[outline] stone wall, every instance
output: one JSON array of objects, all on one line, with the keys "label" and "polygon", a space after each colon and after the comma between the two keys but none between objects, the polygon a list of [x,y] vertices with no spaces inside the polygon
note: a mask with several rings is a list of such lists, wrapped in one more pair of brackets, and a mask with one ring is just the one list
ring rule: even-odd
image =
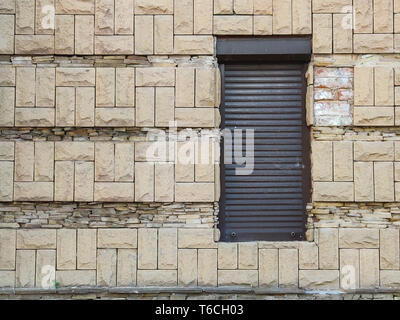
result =
[{"label": "stone wall", "polygon": [[[0,0],[0,287],[11,290],[73,287],[77,286],[106,287],[117,292],[123,287],[213,287],[250,287],[281,292],[301,290],[400,290],[400,132],[399,128],[400,70],[400,1],[392,0]],[[299,36],[312,38],[313,54],[307,74],[307,124],[311,127],[312,201],[307,207],[307,242],[269,242],[223,243],[219,241],[218,221],[219,203],[219,135],[216,131],[220,124],[220,77],[215,49],[216,36]],[[203,138],[212,140],[211,161],[201,163]],[[190,162],[181,163],[178,154],[185,154]],[[166,145],[158,145],[158,137],[167,137]]]}]

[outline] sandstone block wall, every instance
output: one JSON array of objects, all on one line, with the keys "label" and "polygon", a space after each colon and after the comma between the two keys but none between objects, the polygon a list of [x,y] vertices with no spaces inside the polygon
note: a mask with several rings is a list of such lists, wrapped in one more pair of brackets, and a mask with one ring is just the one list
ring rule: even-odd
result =
[{"label": "sandstone block wall", "polygon": [[[400,224],[400,150],[399,112],[400,98],[400,0],[32,0],[0,0],[0,287],[41,288],[51,279],[50,287],[98,286],[109,287],[165,286],[171,287],[226,286],[335,290],[400,288],[399,228]],[[216,38],[227,36],[298,36],[311,38],[313,51],[307,74],[306,110],[311,140],[312,201],[307,206],[307,242],[269,242],[223,243],[219,241],[218,220],[220,191],[219,136],[214,130],[220,127],[221,77],[215,52]],[[211,160],[202,164],[202,138],[212,139]],[[159,136],[167,136],[168,143],[163,147],[156,143]],[[180,153],[192,161],[181,162]],[[196,141],[188,142],[187,137],[198,136]]]}]

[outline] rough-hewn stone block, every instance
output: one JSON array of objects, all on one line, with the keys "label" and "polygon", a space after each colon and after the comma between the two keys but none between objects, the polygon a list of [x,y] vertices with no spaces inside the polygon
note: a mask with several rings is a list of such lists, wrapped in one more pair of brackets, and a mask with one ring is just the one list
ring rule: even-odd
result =
[{"label": "rough-hewn stone block", "polygon": [[94,68],[56,68],[56,85],[59,86],[80,87],[81,86],[95,86],[96,83],[95,70]]},{"label": "rough-hewn stone block", "polygon": [[15,281],[16,287],[21,288],[33,288],[35,284],[35,250],[16,250],[16,276]]},{"label": "rough-hewn stone block", "polygon": [[175,107],[194,107],[194,99],[195,91],[194,87],[195,79],[194,74],[195,76],[195,69],[193,68],[184,67],[176,69],[176,90]]},{"label": "rough-hewn stone block", "polygon": [[320,228],[319,231],[318,241],[319,257],[319,269],[338,269],[338,260],[339,256],[338,247],[338,230],[333,228]]},{"label": "rough-hewn stone block", "polygon": [[168,286],[172,287],[177,285],[177,270],[138,270],[137,275],[137,286]]},{"label": "rough-hewn stone block", "polygon": [[62,142],[55,142],[55,160],[62,160],[67,161],[69,160],[76,161],[80,160],[85,161],[94,161],[94,143],[90,142],[70,142],[64,141]]},{"label": "rough-hewn stone block", "polygon": [[160,228],[158,232],[158,269],[173,269],[171,270],[177,269],[177,237],[178,237],[176,228]]},{"label": "rough-hewn stone block", "polygon": [[374,201],[374,195],[373,172],[373,162],[354,162],[354,179],[355,197],[355,201]]},{"label": "rough-hewn stone block", "polygon": [[96,270],[67,270],[65,271],[56,271],[56,281],[63,287],[87,286],[96,286]]},{"label": "rough-hewn stone block", "polygon": [[182,228],[178,230],[178,248],[193,248],[202,249],[213,248],[217,248],[217,244],[214,241],[214,229],[186,229]]},{"label": "rough-hewn stone block", "polygon": [[354,146],[354,160],[359,161],[394,161],[394,143],[390,141],[381,142],[363,141],[355,141]]},{"label": "rough-hewn stone block", "polygon": [[197,55],[195,54],[209,55],[214,53],[214,37],[207,35],[198,35],[194,36],[185,35],[181,36],[174,36],[174,54]]},{"label": "rough-hewn stone block", "polygon": [[238,267],[238,248],[236,243],[227,243],[222,242],[218,243],[218,269],[237,269]]},{"label": "rough-hewn stone block", "polygon": [[130,286],[128,287],[136,286],[137,260],[137,249],[118,249],[117,268],[117,286]]},{"label": "rough-hewn stone block", "polygon": [[380,230],[380,269],[399,269],[399,254],[400,250],[399,243],[399,229],[390,228],[388,229],[384,229]]},{"label": "rough-hewn stone block", "polygon": [[387,202],[394,201],[394,171],[392,162],[379,162],[374,164],[374,174],[375,196],[375,201]]},{"label": "rough-hewn stone block", "polygon": [[213,183],[176,183],[175,188],[175,201],[182,202],[212,202],[214,199],[214,187]]},{"label": "rough-hewn stone block", "polygon": [[57,270],[76,270],[76,259],[77,254],[76,250],[77,246],[76,239],[76,230],[72,229],[61,229],[57,231]]},{"label": "rough-hewn stone block", "polygon": [[14,230],[0,229],[0,270],[15,270],[15,260],[16,240],[16,231]]},{"label": "rough-hewn stone block", "polygon": [[173,14],[174,7],[173,4],[173,0],[136,0],[135,3],[135,14]]},{"label": "rough-hewn stone block", "polygon": [[377,229],[348,228],[340,228],[339,231],[339,248],[379,248],[379,230]]},{"label": "rough-hewn stone block", "polygon": [[97,252],[97,268],[96,272],[97,278],[97,286],[116,286],[117,280],[117,249],[98,249]]},{"label": "rough-hewn stone block", "polygon": [[263,249],[259,251],[259,287],[278,287],[279,280],[278,253],[278,249]]},{"label": "rough-hewn stone block", "polygon": [[137,248],[137,229],[98,229],[98,248],[119,248],[132,249]]},{"label": "rough-hewn stone block", "polygon": [[53,182],[16,182],[14,185],[14,201],[53,201]]},{"label": "rough-hewn stone block", "polygon": [[245,286],[258,287],[258,270],[218,270],[218,286]]},{"label": "rough-hewn stone block", "polygon": [[258,269],[258,247],[257,243],[239,243],[238,247],[239,259],[238,258],[239,265],[239,269]]},{"label": "rough-hewn stone block", "polygon": [[314,181],[332,181],[333,169],[333,158],[332,154],[333,150],[332,146],[332,142],[328,141],[313,141],[312,146],[312,173]]},{"label": "rough-hewn stone block", "polygon": [[197,249],[178,249],[178,285],[187,287],[190,286],[197,286],[198,268],[197,262],[198,260],[197,253]]},{"label": "rough-hewn stone block", "polygon": [[313,52],[317,53],[321,53],[327,54],[332,53],[332,33],[333,28],[332,15],[328,14],[313,14]]},{"label": "rough-hewn stone block", "polygon": [[299,270],[299,287],[306,289],[330,289],[330,290],[339,288],[339,270]]},{"label": "rough-hewn stone block", "polygon": [[393,34],[354,34],[354,53],[393,53]]},{"label": "rough-hewn stone block", "polygon": [[233,15],[231,16],[214,16],[214,29],[213,33],[216,35],[229,35],[233,34],[240,35],[251,35],[253,32],[253,16],[238,16]]},{"label": "rough-hewn stone block", "polygon": [[298,249],[279,249],[279,287],[298,287]]},{"label": "rough-hewn stone block", "polygon": [[158,232],[157,229],[147,228],[139,228],[138,231],[138,269],[146,269],[148,270],[153,269],[157,269],[157,258],[158,254],[157,243]]},{"label": "rough-hewn stone block", "polygon": [[198,286],[217,286],[217,249],[198,249]]},{"label": "rough-hewn stone block", "polygon": [[353,182],[314,182],[313,195],[313,201],[347,201],[349,202],[354,201],[354,186]]},{"label": "rough-hewn stone block", "polygon": [[154,191],[155,170],[154,163],[148,162],[136,162],[135,165],[135,178],[136,182],[135,189],[135,201],[140,202],[149,202],[154,201]]},{"label": "rough-hewn stone block", "polygon": [[77,229],[77,269],[96,269],[97,243],[97,230],[93,229]]},{"label": "rough-hewn stone block", "polygon": [[17,230],[17,249],[56,249],[56,230],[47,230],[35,229],[29,230],[26,229],[22,230]]},{"label": "rough-hewn stone block", "polygon": [[395,122],[395,111],[393,107],[354,107],[354,124],[360,126],[393,126]]},{"label": "rough-hewn stone block", "polygon": [[141,16],[135,15],[135,54],[140,55],[153,54],[154,50],[154,31],[153,33],[154,25],[154,16],[149,15],[147,16]]},{"label": "rough-hewn stone block", "polygon": [[380,282],[379,279],[379,250],[375,249],[360,249],[360,288],[374,288],[378,287]]},{"label": "rough-hewn stone block", "polygon": [[95,182],[94,195],[94,201],[113,202],[111,201],[120,202],[134,202],[134,196],[135,184],[133,183],[104,182]]}]

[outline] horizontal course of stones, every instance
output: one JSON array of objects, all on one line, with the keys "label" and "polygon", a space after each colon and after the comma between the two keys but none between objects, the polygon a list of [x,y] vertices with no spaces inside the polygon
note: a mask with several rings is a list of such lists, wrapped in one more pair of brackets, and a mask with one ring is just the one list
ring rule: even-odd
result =
[{"label": "horizontal course of stones", "polygon": [[45,59],[25,58],[13,58],[12,62],[2,61],[0,65],[0,127],[168,127],[171,123],[179,127],[219,127],[219,114],[216,108],[219,104],[219,95],[217,88],[219,74],[212,59],[194,59],[188,57],[179,61],[167,58],[159,59],[163,62],[150,64],[146,59],[122,56],[111,59],[56,59],[49,57]]},{"label": "horizontal course of stones", "polygon": [[22,228],[31,229],[38,228],[49,229],[72,228],[151,228],[171,227],[178,228],[184,227],[187,228],[212,228],[217,224],[218,208],[218,203],[143,203],[61,203],[28,203],[0,203],[0,228]]},{"label": "horizontal course of stones", "polygon": [[341,0],[188,0],[127,0],[121,1],[107,0],[3,0],[0,3],[0,30],[4,43],[0,49],[0,54],[77,54],[82,55],[105,54],[139,54],[143,55],[184,54],[200,54],[209,55],[214,53],[214,35],[313,35],[313,48],[315,53],[392,53],[400,51],[400,5],[398,0],[367,0],[363,1]]},{"label": "horizontal course of stones", "polygon": [[387,288],[400,286],[399,245],[399,229],[339,228],[320,228],[315,231],[316,242],[282,242],[216,243],[213,229],[167,228],[116,229],[61,229],[57,230],[35,229],[0,229],[0,287],[41,288],[43,279],[46,275],[46,268],[52,267],[56,269],[55,279],[60,287],[79,286],[106,286],[110,287],[137,286],[185,287],[200,286],[244,286],[278,288],[327,289],[333,290],[346,287],[346,272],[340,272],[340,266],[352,267],[354,275],[354,286],[346,289],[368,288]]},{"label": "horizontal course of stones", "polygon": [[[0,201],[36,201],[117,202],[212,202],[219,198],[216,188],[219,184],[218,156],[219,148],[218,144],[209,138],[198,142],[172,141],[164,146],[151,142],[122,142],[60,141],[56,142],[46,141],[31,142],[27,141],[0,141]],[[181,160],[179,154],[189,152],[191,161]],[[155,146],[160,146],[158,150],[151,152]],[[209,154],[203,155],[204,150],[210,150]]]},{"label": "horizontal course of stones", "polygon": [[400,201],[399,167],[400,153],[400,137],[395,133],[380,133],[376,130],[354,132],[350,129],[347,135],[345,129],[325,129],[316,127],[317,137],[312,143],[312,168],[313,190],[313,201],[352,202],[387,202]]}]

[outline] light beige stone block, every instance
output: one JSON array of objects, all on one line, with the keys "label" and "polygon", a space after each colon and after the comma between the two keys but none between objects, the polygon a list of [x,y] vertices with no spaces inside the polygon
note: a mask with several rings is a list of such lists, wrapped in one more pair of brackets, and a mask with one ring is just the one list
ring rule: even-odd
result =
[{"label": "light beige stone block", "polygon": [[114,35],[114,11],[115,7],[114,4],[114,0],[96,0],[95,7],[95,35]]},{"label": "light beige stone block", "polygon": [[76,250],[77,246],[76,233],[76,229],[58,229],[57,232],[57,270],[75,270],[76,268],[77,253]]},{"label": "light beige stone block", "polygon": [[[220,14],[233,14],[233,0],[215,0],[214,3],[214,13],[215,15]],[[272,13],[272,6],[271,8],[271,15]]]},{"label": "light beige stone block", "polygon": [[358,249],[367,248],[371,249],[374,248],[379,248],[379,229],[364,228],[366,229],[360,228],[340,228],[339,231],[339,247],[342,248],[360,248]]},{"label": "light beige stone block", "polygon": [[196,70],[196,107],[213,107],[215,104],[215,99],[216,95],[215,88],[215,68],[200,68]]},{"label": "light beige stone block", "polygon": [[314,269],[318,269],[319,257],[318,251],[318,247],[315,243],[311,242],[304,242],[299,245],[299,269],[307,269],[311,270]]},{"label": "light beige stone block", "polygon": [[298,249],[279,249],[279,287],[298,287]]},{"label": "light beige stone block", "polygon": [[136,125],[139,127],[143,127],[147,126],[150,127],[154,126],[155,100],[155,88],[150,87],[146,88],[136,88]]},{"label": "light beige stone block", "polygon": [[76,141],[72,142],[63,141],[61,142],[55,142],[55,160],[69,160],[76,161],[80,160],[85,161],[94,161],[94,142],[80,142]]},{"label": "light beige stone block", "polygon": [[13,188],[14,176],[13,172],[14,170],[14,166],[13,162],[7,161],[0,161],[0,201],[12,201],[13,199]]},{"label": "light beige stone block", "polygon": [[193,286],[197,286],[198,271],[198,267],[197,263],[198,259],[197,254],[197,249],[178,249],[178,285],[181,286],[188,287]]},{"label": "light beige stone block", "polygon": [[[352,53],[353,45],[353,30],[347,26],[348,24],[352,25],[351,18],[347,12],[342,14],[333,14],[333,53]],[[351,21],[346,23],[346,19]]]},{"label": "light beige stone block", "polygon": [[330,290],[339,288],[339,270],[299,270],[299,287],[306,289],[328,289]]},{"label": "light beige stone block", "polygon": [[318,241],[319,257],[319,269],[338,269],[339,252],[338,251],[338,230],[333,228],[320,228],[319,231]]},{"label": "light beige stone block", "polygon": [[175,201],[180,202],[212,202],[214,198],[214,183],[176,183],[175,188]]},{"label": "light beige stone block", "polygon": [[253,16],[245,16],[235,15],[227,16],[229,15],[223,16],[214,16],[214,20],[213,33],[216,35],[229,35],[233,34],[240,35],[251,35],[253,32]]},{"label": "light beige stone block", "polygon": [[53,182],[14,182],[14,201],[53,201]]},{"label": "light beige stone block", "polygon": [[136,182],[135,191],[135,201],[140,202],[150,202],[154,201],[154,183],[155,179],[154,174],[155,174],[154,170],[154,163],[148,162],[135,162],[135,178]]},{"label": "light beige stone block", "polygon": [[181,67],[176,69],[176,90],[175,107],[194,107],[194,99],[195,91],[194,87],[195,79],[194,74],[195,76],[195,69],[187,67]]},{"label": "light beige stone block", "polygon": [[177,270],[138,270],[137,277],[137,286],[168,286],[172,287],[177,285]]},{"label": "light beige stone block", "polygon": [[114,174],[115,167],[114,154],[115,156],[114,147],[114,142],[96,142],[95,147],[95,181],[110,182],[114,181],[115,172]]},{"label": "light beige stone block", "polygon": [[393,53],[393,34],[354,34],[354,53]]},{"label": "light beige stone block", "polygon": [[34,143],[26,141],[27,142],[15,142],[15,181],[33,181],[34,161]]},{"label": "light beige stone block", "polygon": [[116,68],[116,107],[133,107],[135,104],[135,68]]},{"label": "light beige stone block", "polygon": [[[222,242],[218,243],[218,269],[237,269],[238,267],[238,245],[235,243],[229,243]],[[260,262],[261,264],[261,259]]]},{"label": "light beige stone block", "polygon": [[73,15],[55,15],[55,54],[74,54],[75,49],[74,46],[74,29],[75,21]]},{"label": "light beige stone block", "polygon": [[313,52],[323,54],[327,54],[332,53],[332,38],[333,28],[332,15],[328,14],[313,14]]},{"label": "light beige stone block", "polygon": [[56,87],[56,126],[64,127],[65,126],[75,126],[75,88],[69,87]]},{"label": "light beige stone block", "polygon": [[163,87],[161,88],[156,88],[155,107],[155,126],[160,127],[169,127],[174,120],[175,88],[171,87]]},{"label": "light beige stone block", "polygon": [[333,166],[333,157],[332,153],[333,151],[332,142],[328,141],[312,141],[312,175],[314,181],[332,181],[333,172],[332,174]]},{"label": "light beige stone block", "polygon": [[380,269],[399,269],[399,262],[400,257],[399,252],[400,252],[399,241],[399,229],[389,228],[380,230]]},{"label": "light beige stone block", "polygon": [[55,68],[36,68],[36,102],[35,107],[55,107]]},{"label": "light beige stone block", "polygon": [[175,113],[175,119],[178,127],[197,128],[202,128],[200,127],[206,128],[215,127],[215,108],[176,108]]},{"label": "light beige stone block", "polygon": [[16,107],[35,107],[35,101],[36,85],[35,87],[36,68],[28,67],[19,67],[16,71]]},{"label": "light beige stone block", "polygon": [[0,160],[4,161],[5,160],[14,160],[14,142],[10,141],[0,141]]},{"label": "light beige stone block", "polygon": [[91,87],[78,87],[76,89],[75,114],[75,118],[76,126],[81,127],[93,127],[95,123],[95,88]]},{"label": "light beige stone block", "polygon": [[15,285],[16,271],[0,271],[0,287],[5,288],[9,287],[14,289]]},{"label": "light beige stone block", "polygon": [[238,258],[239,269],[258,269],[258,247],[257,243],[239,243],[238,246],[239,260]]},{"label": "light beige stone block", "polygon": [[330,202],[331,201],[335,202],[340,201],[350,202],[354,201],[354,182],[314,182],[313,193],[313,201],[326,201]]},{"label": "light beige stone block", "polygon": [[375,201],[383,202],[387,202],[394,201],[394,170],[392,162],[378,162],[374,164],[374,174],[375,196]]},{"label": "light beige stone block", "polygon": [[56,14],[94,14],[95,12],[95,0],[55,0],[56,2]]},{"label": "light beige stone block", "polygon": [[95,36],[95,54],[102,55],[129,55],[134,54],[134,37],[128,35],[112,36],[108,35],[106,36]]},{"label": "light beige stone block", "polygon": [[77,229],[77,269],[96,269],[97,261],[97,229]]},{"label": "light beige stone block", "polygon": [[116,182],[95,182],[94,187],[94,201],[113,202],[134,202],[134,191],[135,187],[134,183],[125,183],[127,182],[122,183]]},{"label": "light beige stone block", "polygon": [[47,182],[54,181],[54,142],[35,142],[35,150],[34,173],[34,181],[42,181]]},{"label": "light beige stone block", "polygon": [[47,54],[49,55],[54,54],[54,35],[15,35],[15,53],[18,54],[28,55],[39,54]]},{"label": "light beige stone block", "polygon": [[194,5],[193,0],[175,0],[174,11],[174,34],[193,34],[194,29]]},{"label": "light beige stone block", "polygon": [[96,82],[95,68],[56,68],[56,85],[57,87],[61,86],[66,87],[80,87],[95,86]]},{"label": "light beige stone block", "polygon": [[374,33],[393,33],[393,0],[374,0]]},{"label": "light beige stone block", "polygon": [[395,108],[391,107],[354,107],[354,124],[360,126],[393,126],[395,122]]},{"label": "light beige stone block", "polygon": [[115,68],[96,68],[96,107],[111,107],[115,106]]},{"label": "light beige stone block", "polygon": [[153,54],[154,48],[153,49],[154,41],[154,32],[153,34],[154,26],[154,17],[150,15],[143,16],[135,15],[135,54],[138,55]]},{"label": "light beige stone block", "polygon": [[282,0],[280,1],[273,1],[273,34],[292,34],[292,1],[288,0]]},{"label": "light beige stone block", "polygon": [[386,67],[374,67],[375,85],[375,105],[386,106],[394,106],[394,73],[392,68]]},{"label": "light beige stone block", "polygon": [[56,161],[55,166],[55,173],[54,196],[54,201],[73,201],[74,191],[74,161]]},{"label": "light beige stone block", "polygon": [[360,249],[360,288],[374,288],[378,287],[380,282],[379,277],[379,249]]},{"label": "light beige stone block", "polygon": [[16,0],[15,6],[16,14],[15,27],[16,25],[16,34],[34,34],[35,22],[34,24],[35,14],[35,0]]},{"label": "light beige stone block", "polygon": [[14,33],[15,27],[14,29],[15,22],[14,15],[1,15],[0,18],[0,35],[3,39],[1,44],[0,47],[0,54],[13,54],[14,52]]},{"label": "light beige stone block", "polygon": [[15,127],[54,127],[55,123],[55,108],[15,108]]},{"label": "light beige stone block", "polygon": [[16,277],[15,282],[17,288],[33,288],[35,285],[35,250],[16,250]]},{"label": "light beige stone block", "polygon": [[178,248],[193,249],[200,249],[217,248],[217,244],[214,241],[214,230],[210,229],[191,229],[180,228],[178,231]]},{"label": "light beige stone block", "polygon": [[245,286],[258,287],[258,270],[218,270],[218,286]]},{"label": "light beige stone block", "polygon": [[273,31],[272,27],[273,23],[273,20],[271,15],[266,15],[260,16],[262,15],[258,16],[254,16],[254,35],[272,35]]},{"label": "light beige stone block", "polygon": [[112,286],[116,286],[117,280],[117,249],[98,249],[97,252],[97,286],[105,286],[109,287]]},{"label": "light beige stone block", "polygon": [[194,36],[185,35],[181,36],[174,36],[174,54],[195,55],[199,54],[206,55],[212,55],[214,52],[214,37],[207,35],[196,35]]},{"label": "light beige stone block", "polygon": [[169,86],[175,86],[175,69],[168,67],[155,67],[153,68],[136,68],[136,86],[142,87],[151,86],[155,87],[160,86],[164,87]]},{"label": "light beige stone block", "polygon": [[353,3],[354,7],[354,27],[355,33],[373,33],[373,0],[358,0]]},{"label": "light beige stone block", "polygon": [[263,249],[259,251],[259,283],[260,287],[278,287],[279,276],[278,257],[278,249]]},{"label": "light beige stone block", "polygon": [[52,280],[52,272],[56,270],[56,250],[36,250],[36,277],[35,282],[37,288],[41,288],[45,287],[54,288],[55,283],[51,281],[55,279],[55,272]]},{"label": "light beige stone block", "polygon": [[[156,163],[155,166],[154,177],[155,181],[155,187],[154,196],[156,202],[173,202],[174,198],[174,165],[169,163]],[[139,182],[136,183],[139,185]]]},{"label": "light beige stone block", "polygon": [[0,125],[4,127],[10,127],[14,126],[14,117],[15,95],[15,88],[7,87],[0,87],[0,114],[1,112],[2,116],[0,119]]},{"label": "light beige stone block", "polygon": [[158,269],[170,269],[174,270],[177,269],[177,238],[178,236],[176,228],[160,228],[158,232]]},{"label": "light beige stone block", "polygon": [[15,270],[15,260],[16,240],[16,230],[4,229],[0,229],[0,270]]},{"label": "light beige stone block", "polygon": [[0,0],[0,13],[15,13],[15,0]]},{"label": "light beige stone block", "polygon": [[138,269],[145,269],[149,270],[153,269],[157,269],[157,260],[158,252],[157,243],[158,233],[157,229],[149,228],[138,228]]},{"label": "light beige stone block", "polygon": [[76,15],[75,18],[75,54],[82,55],[90,55],[94,54],[94,16],[90,15]]},{"label": "light beige stone block", "polygon": [[212,34],[213,28],[213,0],[194,0],[194,34]]},{"label": "light beige stone block", "polygon": [[354,141],[354,159],[357,161],[394,161],[394,143],[391,141],[376,141],[378,142],[370,141]]},{"label": "light beige stone block", "polygon": [[154,17],[154,54],[172,54],[173,52],[174,25],[173,16],[171,15],[162,15]]},{"label": "light beige stone block", "polygon": [[173,0],[136,0],[135,3],[135,13],[136,15],[143,14],[173,14],[174,7],[173,6]]},{"label": "light beige stone block", "polygon": [[98,248],[110,248],[131,249],[137,249],[137,229],[121,229],[115,228],[117,229],[98,229]]},{"label": "light beige stone block", "polygon": [[217,286],[217,249],[198,249],[198,286]]},{"label": "light beige stone block", "polygon": [[353,181],[353,143],[349,141],[337,141],[333,143],[334,157],[334,169],[333,167],[334,175],[334,181]]},{"label": "light beige stone block", "polygon": [[175,175],[175,182],[194,182],[194,178],[195,168],[194,164],[195,162],[195,143],[188,141],[183,142],[177,142],[176,147]]},{"label": "light beige stone block", "polygon": [[[380,279],[380,286],[384,288],[396,288],[400,286],[400,271],[396,270],[381,270],[379,275]],[[376,279],[375,280],[371,282],[375,283]]]},{"label": "light beige stone block", "polygon": [[66,270],[64,271],[56,271],[56,281],[59,283],[61,287],[65,287],[88,286],[96,286],[96,270]]},{"label": "light beige stone block", "polygon": [[340,288],[347,290],[354,290],[360,287],[359,283],[360,273],[360,253],[359,255],[360,250],[356,249],[340,249]]},{"label": "light beige stone block", "polygon": [[125,34],[132,35],[134,32],[134,0],[128,0],[124,1],[115,1],[115,15],[114,19],[115,23],[115,34]]},{"label": "light beige stone block", "polygon": [[135,108],[111,108],[105,107],[107,108],[95,108],[95,125],[99,127],[135,127]]},{"label": "light beige stone block", "polygon": [[134,182],[134,143],[116,143],[115,146],[115,181],[122,182]]},{"label": "light beige stone block", "polygon": [[1,66],[0,67],[0,86],[15,86],[16,82],[16,68],[10,65],[3,65]]},{"label": "light beige stone block", "polygon": [[[307,0],[293,0],[292,3],[292,25],[293,31],[292,29],[293,34],[312,34],[312,22],[311,5],[311,1]],[[268,3],[271,0],[267,0],[267,6],[271,6]],[[261,0],[257,0],[254,2],[264,2]],[[268,10],[265,11],[268,12]],[[256,6],[255,9],[256,11]]]},{"label": "light beige stone block", "polygon": [[355,201],[374,201],[374,191],[373,162],[354,162],[354,176],[355,197]]},{"label": "light beige stone block", "polygon": [[136,286],[137,278],[136,274],[137,272],[137,249],[118,249],[117,268],[117,286],[127,286],[129,287]]}]

